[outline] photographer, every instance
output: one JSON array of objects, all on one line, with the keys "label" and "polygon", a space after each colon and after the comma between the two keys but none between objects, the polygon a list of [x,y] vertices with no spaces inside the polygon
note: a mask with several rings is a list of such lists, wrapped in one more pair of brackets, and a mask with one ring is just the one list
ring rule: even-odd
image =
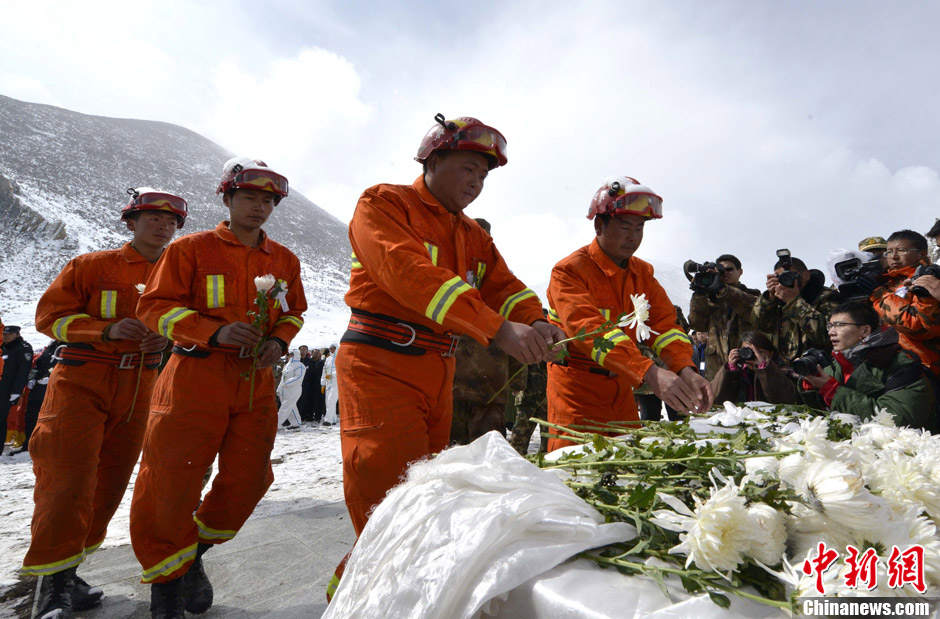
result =
[{"label": "photographer", "polygon": [[811,348],[831,349],[825,326],[832,309],[842,300],[838,292],[825,286],[825,277],[820,270],[808,270],[802,260],[790,256],[788,250],[779,250],[773,273],[767,276],[767,290],[761,294],[754,306],[752,320],[755,329],[769,336],[782,357],[790,363]]},{"label": "photographer", "polygon": [[760,401],[776,404],[800,404],[800,397],[795,383],[789,374],[784,362],[767,336],[756,331],[747,331],[741,337],[743,343],[740,349],[734,349],[730,351],[728,362],[720,368],[711,382],[716,402],[730,401],[735,403],[753,401]]},{"label": "photographer", "polygon": [[693,291],[690,307],[689,321],[692,329],[709,334],[705,355],[705,377],[710,381],[728,360],[730,351],[740,345],[742,333],[751,329],[751,316],[754,304],[760,294],[758,290],[748,288],[739,282],[743,271],[740,260],[731,254],[725,254],[718,257],[713,267],[709,263],[695,266],[705,268],[692,278],[690,287]]},{"label": "photographer", "polygon": [[896,329],[901,347],[917,354],[923,364],[936,375],[940,373],[940,304],[931,294],[931,289],[936,288],[929,276],[920,276],[925,269],[918,272],[918,267],[929,265],[926,237],[910,230],[902,230],[892,234],[888,239],[886,255],[887,271],[884,285],[875,289],[871,296],[874,307],[886,325]]},{"label": "photographer", "polygon": [[882,407],[892,414],[897,424],[923,428],[934,433],[937,428],[935,397],[923,368],[915,356],[900,348],[896,331],[890,327],[879,329],[880,320],[876,311],[865,301],[853,301],[838,306],[833,312],[827,328],[834,351],[833,360],[825,369],[817,364],[817,375],[806,375],[801,382],[801,395],[805,403],[811,406],[856,415],[864,420],[870,418]]}]

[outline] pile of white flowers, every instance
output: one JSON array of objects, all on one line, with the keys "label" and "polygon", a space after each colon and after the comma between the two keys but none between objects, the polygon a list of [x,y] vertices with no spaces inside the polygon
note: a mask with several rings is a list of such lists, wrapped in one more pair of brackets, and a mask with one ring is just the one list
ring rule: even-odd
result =
[{"label": "pile of white flowers", "polygon": [[[676,575],[690,592],[708,592],[717,604],[727,605],[726,592],[790,609],[796,597],[819,596],[817,582],[823,585],[826,596],[937,597],[940,590],[940,437],[918,430],[897,427],[885,411],[864,423],[854,416],[835,414],[822,416],[798,407],[753,406],[745,409],[726,402],[724,411],[686,421],[637,424],[616,439],[599,436],[590,430],[612,431],[611,426],[576,429],[572,432],[583,445],[566,449],[561,457],[539,461],[541,467],[565,470],[568,485],[612,520],[621,519],[636,525],[639,535],[635,541],[590,554],[590,558],[628,573],[662,578]],[[911,584],[889,586],[889,558],[894,548],[903,550],[922,546],[924,593]],[[849,586],[849,546],[863,553],[870,547],[879,558],[875,565],[877,576]],[[840,554],[821,574],[804,566],[820,556],[820,544]]]}]

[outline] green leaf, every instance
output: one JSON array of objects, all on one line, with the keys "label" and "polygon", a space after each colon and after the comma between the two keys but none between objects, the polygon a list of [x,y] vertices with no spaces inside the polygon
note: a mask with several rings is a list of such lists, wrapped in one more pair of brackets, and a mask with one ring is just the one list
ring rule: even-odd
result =
[{"label": "green leaf", "polygon": [[726,596],[709,590],[708,594],[711,601],[721,608],[726,609],[730,608],[730,599]]}]

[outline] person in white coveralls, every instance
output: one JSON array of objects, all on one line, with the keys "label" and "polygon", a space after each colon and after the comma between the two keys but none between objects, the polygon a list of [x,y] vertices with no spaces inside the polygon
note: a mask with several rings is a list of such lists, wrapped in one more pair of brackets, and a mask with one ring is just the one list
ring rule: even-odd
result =
[{"label": "person in white coveralls", "polygon": [[329,348],[330,354],[325,361],[321,378],[321,386],[325,395],[326,409],[323,419],[324,425],[335,425],[338,421],[337,411],[338,395],[336,371],[336,365],[337,343],[332,343]]},{"label": "person in white coveralls", "polygon": [[298,350],[293,349],[288,352],[287,361],[282,371],[280,384],[277,389],[277,394],[280,399],[281,404],[278,415],[278,428],[282,426],[285,420],[289,420],[291,429],[299,428],[301,421],[297,404],[302,392],[303,377],[306,369],[301,362]]}]

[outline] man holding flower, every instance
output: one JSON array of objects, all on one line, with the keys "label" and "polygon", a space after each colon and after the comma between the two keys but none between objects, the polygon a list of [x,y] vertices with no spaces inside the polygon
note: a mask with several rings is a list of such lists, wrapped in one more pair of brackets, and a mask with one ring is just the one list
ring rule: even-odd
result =
[{"label": "man holding flower", "polygon": [[[143,568],[142,582],[151,584],[152,617],[183,618],[183,606],[190,613],[203,613],[212,605],[212,590],[200,558],[212,546],[234,538],[274,479],[269,458],[278,428],[272,365],[281,357],[304,322],[301,317],[307,306],[300,278],[299,260],[291,251],[267,237],[262,228],[280,200],[288,194],[287,179],[257,160],[236,158],[226,162],[218,190],[231,217],[212,230],[189,235],[170,246],[154,272],[139,303],[138,316],[147,325],[175,342],[171,359],[156,383],[140,471],[136,482],[130,517],[132,545]],[[204,500],[199,504],[204,474],[218,454],[220,470]]]},{"label": "man holding flower", "polygon": [[[569,343],[570,355],[562,361],[549,364],[548,387],[548,418],[551,423],[568,426],[639,419],[632,390],[644,383],[672,409],[703,412],[711,407],[713,397],[710,384],[699,374],[693,363],[691,341],[677,324],[675,307],[653,275],[653,267],[633,255],[642,241],[644,225],[649,218],[662,218],[662,199],[649,188],[629,177],[617,177],[607,181],[594,195],[587,217],[594,220],[596,240],[557,263],[553,269],[548,292],[550,307],[549,318],[575,340]],[[641,353],[635,342],[652,337],[650,347],[665,363],[668,368],[660,368]],[[570,443],[561,438],[551,438],[547,448],[552,450]],[[578,341],[577,333],[593,334],[593,340]]]}]

